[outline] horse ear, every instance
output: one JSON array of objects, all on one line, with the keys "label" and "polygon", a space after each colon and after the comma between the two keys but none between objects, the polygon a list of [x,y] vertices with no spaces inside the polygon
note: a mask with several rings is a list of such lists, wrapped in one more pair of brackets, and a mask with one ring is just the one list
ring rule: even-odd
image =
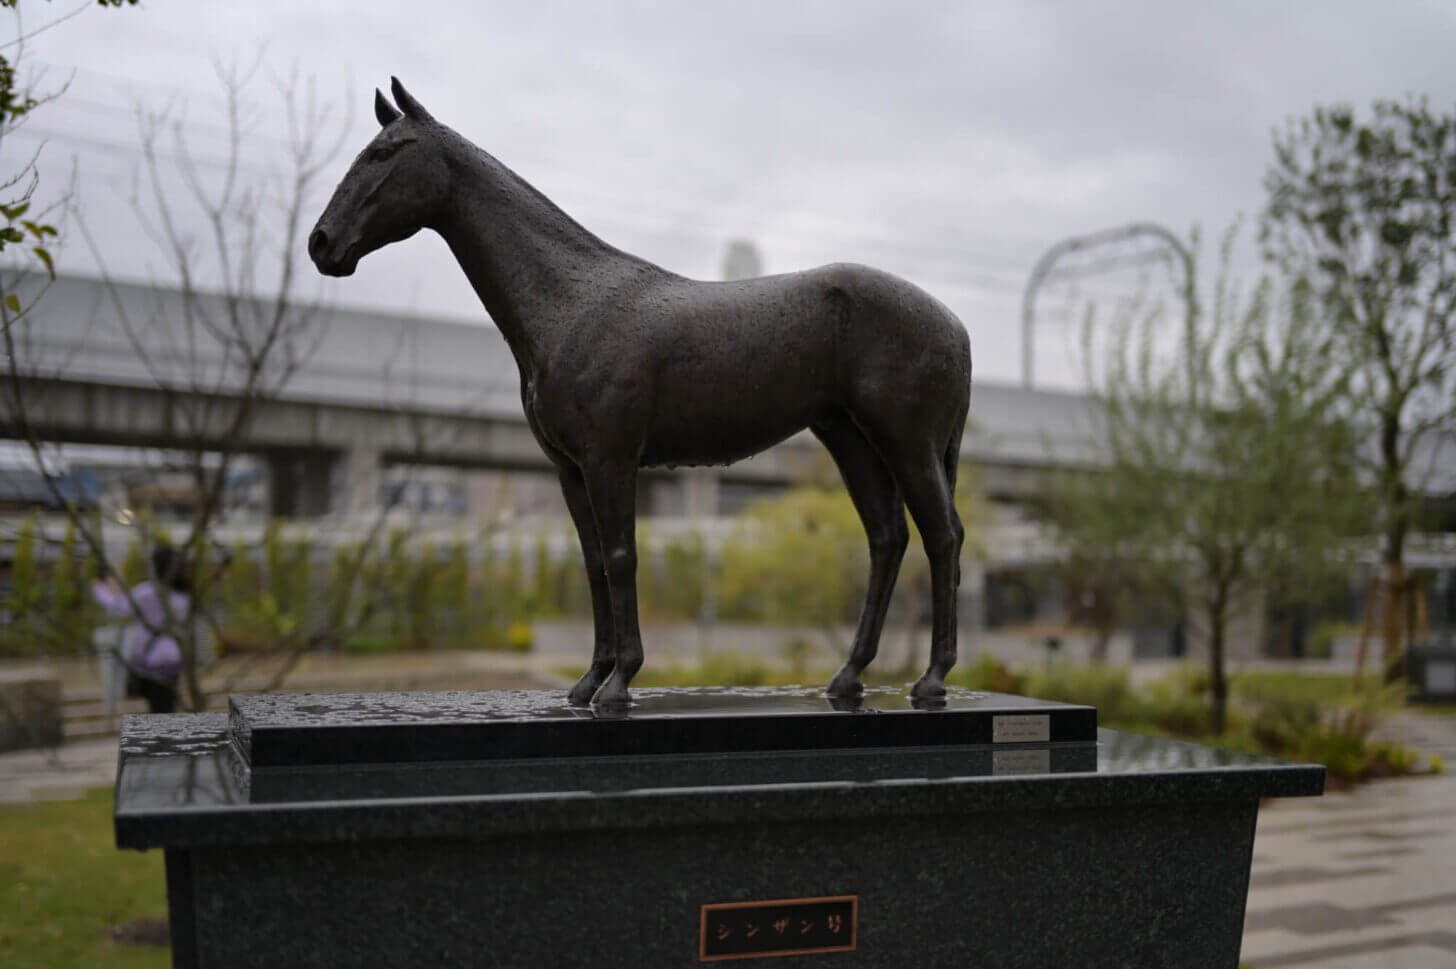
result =
[{"label": "horse ear", "polygon": [[374,106],[376,117],[383,128],[401,116],[400,111],[390,104],[383,94],[376,87],[376,97]]},{"label": "horse ear", "polygon": [[392,90],[396,102],[405,115],[413,120],[425,122],[434,120],[430,114],[407,92],[397,77],[391,77],[391,84]]}]

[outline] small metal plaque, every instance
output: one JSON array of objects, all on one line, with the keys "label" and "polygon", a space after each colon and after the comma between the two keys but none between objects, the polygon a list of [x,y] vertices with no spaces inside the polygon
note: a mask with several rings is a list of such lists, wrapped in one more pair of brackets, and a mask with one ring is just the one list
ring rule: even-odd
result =
[{"label": "small metal plaque", "polygon": [[1050,741],[1050,715],[1000,715],[993,717],[992,732],[992,743],[1014,743],[1037,742],[1042,743]]},{"label": "small metal plaque", "polygon": [[1038,749],[1019,749],[997,750],[992,752],[992,776],[1028,774],[1043,774],[1051,772],[1051,751],[1047,747]]},{"label": "small metal plaque", "polygon": [[856,949],[857,895],[827,897],[784,899],[702,905],[700,921],[700,961],[709,961],[848,951]]}]

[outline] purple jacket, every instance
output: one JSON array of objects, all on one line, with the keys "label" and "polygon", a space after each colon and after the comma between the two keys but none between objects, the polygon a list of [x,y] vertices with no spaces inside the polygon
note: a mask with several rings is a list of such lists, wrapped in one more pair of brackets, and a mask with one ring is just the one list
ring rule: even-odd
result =
[{"label": "purple jacket", "polygon": [[171,622],[180,623],[188,618],[189,598],[184,592],[169,591],[165,605],[154,581],[144,581],[131,590],[131,603],[124,593],[99,582],[93,585],[94,600],[110,615],[119,619],[133,619],[123,634],[120,649],[121,658],[131,670],[160,679],[176,680],[182,671],[181,650],[175,637],[164,633],[169,627],[169,608]]}]

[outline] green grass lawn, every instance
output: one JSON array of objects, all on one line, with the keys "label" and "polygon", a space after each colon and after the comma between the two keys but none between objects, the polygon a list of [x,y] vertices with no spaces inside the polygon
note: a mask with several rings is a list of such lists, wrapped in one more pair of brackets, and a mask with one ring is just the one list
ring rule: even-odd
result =
[{"label": "green grass lawn", "polygon": [[166,918],[165,881],[162,852],[119,851],[115,846],[112,825],[112,791],[105,788],[92,791],[83,800],[0,806],[0,966],[11,969],[163,969],[171,964],[168,948],[122,944],[110,939],[108,929],[143,918]]}]

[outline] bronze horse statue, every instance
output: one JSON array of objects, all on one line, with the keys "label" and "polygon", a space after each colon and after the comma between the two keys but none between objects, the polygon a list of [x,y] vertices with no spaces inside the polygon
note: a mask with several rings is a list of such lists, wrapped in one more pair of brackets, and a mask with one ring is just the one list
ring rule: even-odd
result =
[{"label": "bronze horse statue", "polygon": [[909,535],[904,513],[907,506],[921,533],[931,572],[933,619],[929,666],[911,690],[915,698],[939,697],[956,658],[956,602],[963,531],[953,500],[960,444],[969,406],[971,359],[966,329],[943,304],[907,281],[864,266],[840,264],[797,273],[729,282],[692,281],[612,247],[589,232],[506,166],[435,119],[393,78],[394,106],[376,89],[375,111],[382,128],[353,162],[308,238],[308,253],[321,273],[348,277],[364,255],[428,227],[443,237],[511,350],[519,368],[522,404],[530,428],[555,468],[581,544],[591,589],[595,635],[591,665],[568,694],[572,704],[626,705],[629,683],[643,663],[636,595],[635,502],[639,467],[730,465],[809,427],[837,464],[867,533],[871,558],[867,593],[850,654],[826,689],[835,698],[862,693],[861,672],[873,659]]}]

